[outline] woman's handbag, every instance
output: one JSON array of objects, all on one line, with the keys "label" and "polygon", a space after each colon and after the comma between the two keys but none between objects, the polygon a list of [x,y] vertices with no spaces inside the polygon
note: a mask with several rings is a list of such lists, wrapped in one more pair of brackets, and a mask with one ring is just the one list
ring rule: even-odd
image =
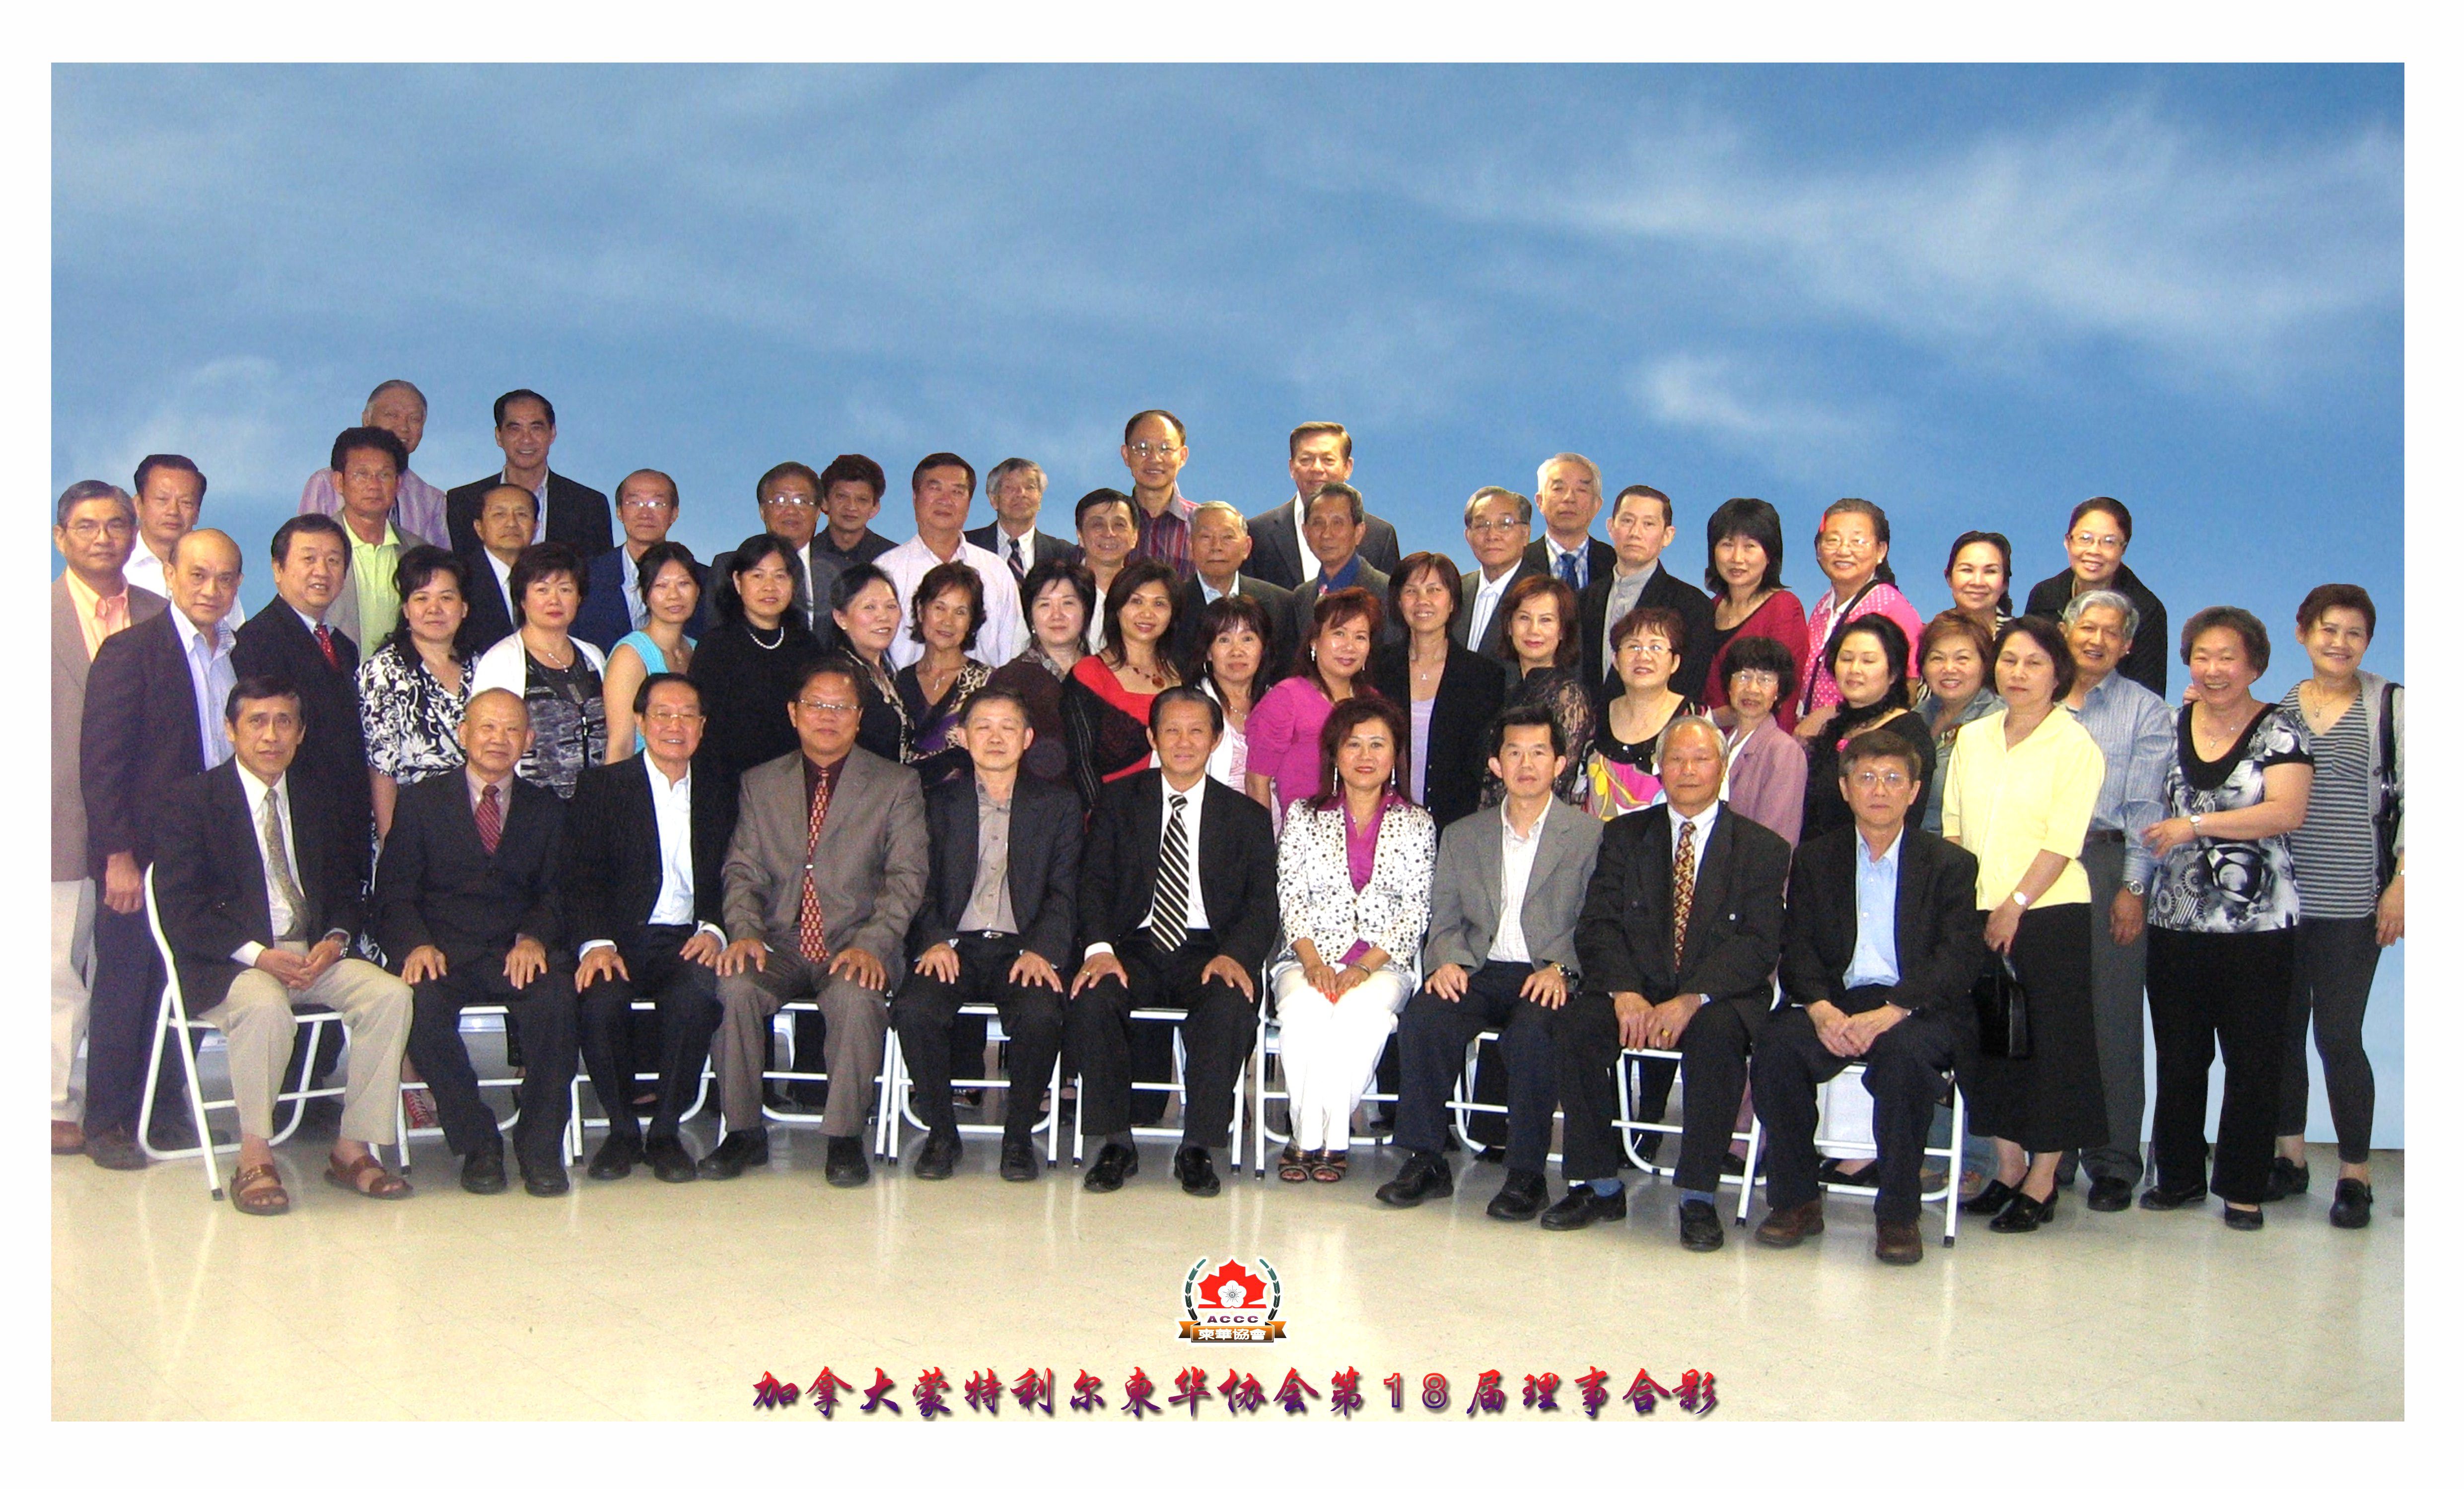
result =
[{"label": "woman's handbag", "polygon": [[1992,1058],[2024,1059],[2030,1055],[2031,1041],[2025,991],[2008,956],[1997,954],[1972,986],[1971,995],[1976,1010],[1982,1054]]}]

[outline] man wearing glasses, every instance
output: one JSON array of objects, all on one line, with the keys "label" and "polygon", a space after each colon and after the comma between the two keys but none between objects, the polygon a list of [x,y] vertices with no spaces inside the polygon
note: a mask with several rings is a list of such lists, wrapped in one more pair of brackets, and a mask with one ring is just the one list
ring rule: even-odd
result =
[{"label": "man wearing glasses", "polygon": [[1506,590],[1526,575],[1546,575],[1546,563],[1527,553],[1532,511],[1530,498],[1499,486],[1481,487],[1465,503],[1464,523],[1467,544],[1476,561],[1476,570],[1463,575],[1461,597],[1451,624],[1455,642],[1502,663],[1512,660],[1510,641],[1498,606]]},{"label": "man wearing glasses", "polygon": [[2141,684],[2161,698],[2166,698],[2167,620],[2164,605],[2123,560],[2131,540],[2132,517],[2126,506],[2112,497],[2097,496],[2081,502],[2072,511],[2066,541],[2069,568],[2035,585],[2029,593],[2024,613],[2044,616],[2060,624],[2071,601],[2079,595],[2100,590],[2119,592],[2138,606],[2137,636],[2147,639],[2147,644],[2133,646],[2116,669],[2124,678]]},{"label": "man wearing glasses", "polygon": [[[824,512],[822,478],[802,462],[786,461],[771,468],[756,482],[757,506],[764,530],[791,543],[799,556],[792,610],[827,647],[834,630],[826,605],[816,608],[812,598],[817,592],[825,595],[838,568],[833,564],[815,579],[815,536]],[[703,589],[703,603],[695,621],[705,626],[715,618],[715,594],[731,580],[733,551],[716,556]],[[593,576],[593,593],[597,592],[597,575]]]},{"label": "man wearing glasses", "polygon": [[[1353,468],[1353,440],[1344,425],[1331,422],[1307,422],[1293,428],[1288,441],[1288,469],[1297,493],[1294,499],[1248,520],[1253,539],[1251,555],[1243,561],[1241,572],[1251,578],[1293,591],[1317,578],[1321,565],[1307,540],[1306,524],[1308,503],[1330,482],[1349,483]],[[1400,564],[1399,541],[1392,523],[1372,514],[1366,517],[1366,533],[1358,552],[1369,565],[1391,575]]]},{"label": "man wearing glasses", "polygon": [[1152,557],[1172,565],[1180,580],[1188,580],[1196,572],[1191,547],[1191,520],[1197,508],[1178,490],[1177,477],[1188,458],[1189,449],[1183,423],[1168,410],[1151,409],[1133,415],[1125,427],[1121,456],[1133,481],[1132,497],[1140,536],[1132,557]]},{"label": "man wearing glasses", "polygon": [[[587,592],[571,633],[605,652],[611,651],[627,632],[645,627],[649,617],[636,577],[639,558],[652,544],[666,540],[677,515],[680,496],[673,479],[661,471],[646,469],[629,473],[616,488],[617,520],[626,536],[622,545],[589,560]],[[704,629],[705,614],[698,609],[686,624],[685,635],[697,643]],[[695,577],[706,595],[710,587],[708,568],[695,563]]]}]

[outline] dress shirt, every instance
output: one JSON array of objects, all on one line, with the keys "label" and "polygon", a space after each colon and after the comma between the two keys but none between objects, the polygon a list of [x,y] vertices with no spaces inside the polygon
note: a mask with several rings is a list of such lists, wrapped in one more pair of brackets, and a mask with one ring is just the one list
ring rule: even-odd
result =
[{"label": "dress shirt", "polygon": [[1530,876],[1551,802],[1544,798],[1541,812],[1528,835],[1519,835],[1511,824],[1511,801],[1502,802],[1499,809],[1503,829],[1502,889],[1498,928],[1489,947],[1488,961],[1529,964],[1530,956],[1521,918]]},{"label": "dress shirt", "polygon": [[1003,665],[1024,650],[1028,638],[1016,578],[1000,556],[961,539],[951,560],[936,555],[919,536],[887,552],[874,561],[891,580],[899,601],[901,620],[887,653],[893,670],[919,661],[925,647],[912,636],[913,599],[923,574],[948,560],[963,561],[976,571],[983,586],[985,615],[975,645],[967,654],[994,668]]},{"label": "dress shirt", "polygon": [[[639,556],[631,552],[627,544],[619,544],[619,562],[620,593],[626,604],[629,623],[633,630],[646,630],[649,615],[637,580]],[[805,593],[812,594],[809,549],[807,545],[797,550],[799,560],[805,566]]]},{"label": "dress shirt", "polygon": [[1240,576],[1236,570],[1228,587],[1219,590],[1208,582],[1201,572],[1196,576],[1201,595],[1201,607],[1214,602],[1240,593]]},{"label": "dress shirt", "polygon": [[1687,818],[1679,813],[1672,802],[1669,806],[1669,826],[1671,837],[1671,853],[1672,874],[1683,832],[1683,824],[1691,821],[1694,825],[1693,848],[1695,857],[1694,878],[1699,882],[1699,876],[1709,835],[1721,807],[1715,799],[1698,816]]},{"label": "dress shirt", "polygon": [[2162,698],[2116,670],[2092,688],[2074,714],[2105,757],[2106,769],[2091,823],[2092,829],[2118,830],[2123,834],[2123,880],[2145,887],[2153,875],[2155,861],[2140,835],[2166,816],[2164,785],[2175,746],[2174,718]]},{"label": "dress shirt", "polygon": [[1013,536],[1004,528],[995,523],[999,545],[996,554],[1005,567],[1009,565],[1015,551],[1019,565],[1018,576],[1035,567],[1037,531],[1032,525],[1024,534]]},{"label": "dress shirt", "polygon": [[1306,522],[1309,499],[1301,496],[1291,504],[1293,525],[1301,574],[1301,582],[1305,584],[1316,579],[1322,567],[1308,540]]},{"label": "dress shirt", "polygon": [[1901,976],[1896,946],[1897,892],[1901,848],[1904,839],[1904,826],[1878,862],[1860,833],[1854,847],[1858,928],[1854,952],[1842,979],[1844,987],[1897,986]]},{"label": "dress shirt", "polygon": [[128,623],[128,602],[125,588],[118,595],[102,597],[85,584],[73,570],[65,570],[64,574],[73,606],[77,616],[86,655],[90,663],[103,639],[127,627]]},{"label": "dress shirt", "polygon": [[[469,802],[474,814],[480,804],[484,788],[491,783],[484,780],[475,770],[466,766],[463,772]],[[500,814],[508,814],[513,785],[518,778],[517,775],[509,772],[505,777],[495,782],[497,806]]]},{"label": "dress shirt", "polygon": [[516,610],[510,586],[510,565],[498,558],[495,552],[482,548],[482,556],[504,601],[506,615],[518,631],[521,622],[520,614]]},{"label": "dress shirt", "polygon": [[979,835],[976,879],[967,906],[956,928],[960,932],[991,931],[1015,935],[1019,930],[1009,889],[1007,872],[1014,790],[1010,798],[996,799],[979,778],[976,784]]},{"label": "dress shirt", "polygon": [[404,544],[398,529],[388,521],[379,542],[363,541],[346,521],[342,524],[348,542],[349,581],[356,586],[360,633],[369,651],[393,631],[400,613],[400,598],[396,590],[395,578]]},{"label": "dress shirt", "polygon": [[[260,845],[261,870],[269,911],[269,925],[277,944],[307,941],[309,927],[292,925],[288,905],[276,882],[272,863],[262,863],[263,818],[270,796],[280,818],[285,857],[296,887],[300,887],[296,834],[287,791],[287,774],[270,786],[244,767],[236,772],[246,799],[253,836]],[[231,959],[245,967],[253,967],[267,946],[252,940],[235,949]]]},{"label": "dress shirt", "polygon": [[1505,592],[1521,572],[1520,551],[1499,576],[1492,580],[1484,576],[1476,591],[1470,617],[1466,644],[1475,646],[1485,632],[1488,624]]},{"label": "dress shirt", "polygon": [[1602,625],[1601,646],[1604,678],[1617,672],[1617,659],[1607,641],[1618,622],[1636,606],[1643,590],[1661,569],[1657,559],[1633,575],[1617,572],[1613,576]]},{"label": "dress shirt", "polygon": [[[168,599],[167,573],[164,561],[156,557],[141,537],[133,546],[130,557],[123,565],[123,577],[127,582]],[[245,622],[248,613],[235,598],[227,621],[234,628]]]},{"label": "dress shirt", "polygon": [[[1169,831],[1175,800],[1186,801],[1182,814],[1188,870],[1188,893],[1185,905],[1185,929],[1192,931],[1212,931],[1206,911],[1200,868],[1201,820],[1207,781],[1204,774],[1184,792],[1176,790],[1159,773],[1161,802],[1157,838],[1158,865],[1164,834]],[[1088,957],[1113,953],[1113,947],[1109,941],[1090,944],[1085,953]],[[1151,928],[1154,919],[1152,906],[1139,923],[1140,930]]]},{"label": "dress shirt", "polygon": [[1173,567],[1178,577],[1186,578],[1194,573],[1189,534],[1197,506],[1180,493],[1176,485],[1159,515],[1150,516],[1133,493],[1131,504],[1139,533],[1131,556],[1155,558]]},{"label": "dress shirt", "polygon": [[[407,470],[400,473],[391,518],[393,525],[410,539],[451,549],[446,493]],[[297,509],[301,514],[316,513],[342,520],[343,508],[330,469],[320,469],[308,478]]]},{"label": "dress shirt", "polygon": [[1578,593],[1588,585],[1590,554],[1588,533],[1582,545],[1571,550],[1560,546],[1551,534],[1544,533],[1543,539],[1550,577],[1561,577],[1562,559],[1567,557],[1573,558],[1576,580],[1572,586]]},{"label": "dress shirt", "polygon": [[1362,561],[1356,550],[1341,568],[1324,576],[1325,581],[1320,593],[1325,594],[1358,584]]},{"label": "dress shirt", "polygon": [[233,748],[225,731],[225,705],[236,679],[231,653],[234,638],[232,623],[228,616],[219,624],[213,638],[206,638],[176,604],[168,609],[189,672],[201,735],[203,769],[209,770],[231,758]]},{"label": "dress shirt", "polygon": [[[671,783],[655,762],[645,759],[644,766],[651,795],[661,867],[661,884],[648,921],[651,925],[676,927],[691,926],[724,942],[726,933],[717,926],[693,920],[695,891],[692,846],[692,770]],[[603,939],[585,942],[578,949],[583,955],[599,947],[614,947],[613,941]]]},{"label": "dress shirt", "polygon": [[2000,905],[2031,868],[2039,850],[2054,852],[2067,860],[2053,885],[2031,901],[2032,908],[2091,903],[2087,876],[2079,859],[2106,770],[2102,754],[2067,709],[2055,708],[2014,750],[2006,746],[2004,720],[1960,729],[1954,744],[1944,813],[1944,833],[1978,858],[1978,908],[1990,911]]}]

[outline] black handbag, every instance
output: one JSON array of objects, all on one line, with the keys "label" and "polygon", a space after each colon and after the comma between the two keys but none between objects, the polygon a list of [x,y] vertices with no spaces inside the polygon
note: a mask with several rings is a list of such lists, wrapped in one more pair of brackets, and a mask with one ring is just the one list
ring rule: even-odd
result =
[{"label": "black handbag", "polygon": [[1988,1057],[2006,1059],[2026,1059],[2032,1051],[2025,990],[2008,957],[1996,954],[1970,989],[1977,1018],[1981,1052]]}]

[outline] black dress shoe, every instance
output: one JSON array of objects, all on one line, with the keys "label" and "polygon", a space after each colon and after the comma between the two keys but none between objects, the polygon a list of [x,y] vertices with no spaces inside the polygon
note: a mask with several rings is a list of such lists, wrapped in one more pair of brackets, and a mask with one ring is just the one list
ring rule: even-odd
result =
[{"label": "black dress shoe", "polygon": [[2227,1205],[2224,1214],[2224,1220],[2227,1227],[2237,1231],[2255,1231],[2263,1228],[2265,1219],[2264,1210],[2257,1208],[2241,1209]]},{"label": "black dress shoe", "polygon": [[1093,1193],[1111,1193],[1119,1190],[1126,1179],[1138,1171],[1137,1153],[1133,1146],[1116,1143],[1106,1143],[1089,1169],[1084,1181],[1084,1189]]},{"label": "black dress shoe", "polygon": [[1703,1201],[1689,1199],[1682,1202],[1680,1207],[1681,1243],[1684,1249],[1696,1252],[1709,1252],[1721,1249],[1724,1243],[1724,1228],[1713,1206]]},{"label": "black dress shoe", "polygon": [[2038,1201],[2021,1192],[2014,1192],[2010,1203],[1989,1225],[1989,1229],[1998,1234],[2023,1234],[2033,1232],[2052,1219],[2056,1212],[2059,1191],[2057,1186],[2044,1200]]},{"label": "black dress shoe", "polygon": [[688,1183],[697,1176],[695,1161],[674,1137],[651,1139],[646,1147],[645,1155],[650,1165],[655,1178],[664,1183]]},{"label": "black dress shoe", "polygon": [[[830,1186],[843,1188],[861,1187],[869,1181],[870,1171],[864,1150],[864,1139],[858,1136],[834,1136],[827,1139],[824,1177]],[[941,1176],[947,1177],[946,1169]]]},{"label": "black dress shoe", "polygon": [[1615,1194],[1601,1196],[1586,1183],[1571,1187],[1566,1195],[1544,1211],[1539,1218],[1542,1228],[1553,1231],[1571,1231],[1587,1227],[1595,1221],[1622,1221],[1626,1215],[1626,1197],[1622,1187]]},{"label": "black dress shoe", "polygon": [[1962,1212],[1973,1215],[1998,1215],[2019,1192],[1997,1178],[1991,1181],[1974,1196],[1961,1203]]},{"label": "black dress shoe", "polygon": [[2153,1183],[2140,1193],[2137,1202],[2140,1209],[2157,1212],[2167,1212],[2204,1202],[2209,1193],[2207,1185],[2201,1183],[2179,1189],[2172,1189]]},{"label": "black dress shoe", "polygon": [[1187,1194],[1201,1197],[1211,1197],[1220,1193],[1221,1184],[1208,1150],[1200,1146],[1183,1146],[1177,1153],[1174,1162],[1175,1175]]},{"label": "black dress shoe", "polygon": [[146,1167],[149,1159],[126,1129],[109,1128],[99,1132],[86,1133],[84,1151],[95,1164],[107,1170],[121,1171],[138,1171]]},{"label": "black dress shoe", "polygon": [[1412,1208],[1427,1200],[1450,1197],[1454,1190],[1450,1166],[1441,1153],[1414,1151],[1406,1159],[1396,1178],[1380,1186],[1374,1194],[1378,1202],[1395,1208]]},{"label": "black dress shoe", "polygon": [[1003,1138],[1000,1151],[999,1173],[1003,1180],[1013,1182],[1030,1182],[1038,1178],[1039,1167],[1031,1138]]},{"label": "black dress shoe", "polygon": [[747,1167],[766,1167],[769,1157],[765,1129],[728,1132],[716,1148],[699,1162],[698,1171],[700,1177],[716,1180],[732,1179],[740,1175]]},{"label": "black dress shoe", "polygon": [[1817,1181],[1825,1186],[1837,1185],[1869,1189],[1877,1188],[1879,1183],[1879,1162],[1871,1162],[1856,1171],[1848,1171],[1842,1169],[1840,1159],[1825,1159],[1817,1172]]},{"label": "black dress shoe", "polygon": [[593,1157],[586,1171],[589,1178],[602,1181],[619,1180],[627,1176],[636,1163],[642,1161],[643,1153],[639,1141],[627,1135],[611,1135]]},{"label": "black dress shoe", "polygon": [[502,1153],[498,1150],[481,1150],[465,1155],[460,1177],[460,1185],[466,1192],[475,1194],[494,1194],[501,1193],[507,1188],[507,1176]]},{"label": "black dress shoe", "polygon": [[2092,1177],[2085,1204],[2089,1210],[2103,1213],[2123,1212],[2130,1207],[2133,1186],[2130,1180],[2113,1176]]},{"label": "black dress shoe", "polygon": [[2263,1197],[2266,1202],[2275,1202],[2308,1192],[2311,1173],[2306,1164],[2297,1165],[2280,1154],[2274,1158]]},{"label": "black dress shoe", "polygon": [[527,1193],[535,1197],[557,1197],[569,1192],[570,1182],[561,1165],[534,1171],[526,1166],[522,1170],[524,1187]]},{"label": "black dress shoe", "polygon": [[955,1131],[930,1131],[913,1165],[914,1177],[923,1180],[942,1180],[951,1177],[962,1150],[960,1136]]},{"label": "black dress shoe", "polygon": [[1494,1145],[1484,1145],[1473,1155],[1475,1162],[1484,1163],[1502,1164],[1506,1158],[1506,1150],[1503,1147]]},{"label": "black dress shoe", "polygon": [[2369,1224],[2374,1194],[2370,1185],[2360,1179],[2339,1178],[2329,1215],[2330,1224],[2338,1228],[2352,1229],[2365,1228]]},{"label": "black dress shoe", "polygon": [[1531,1171],[1509,1171],[1504,1184],[1486,1207],[1485,1213],[1490,1218],[1511,1222],[1529,1221],[1539,1215],[1547,1206],[1548,1200],[1545,1179],[1540,1172]]}]

